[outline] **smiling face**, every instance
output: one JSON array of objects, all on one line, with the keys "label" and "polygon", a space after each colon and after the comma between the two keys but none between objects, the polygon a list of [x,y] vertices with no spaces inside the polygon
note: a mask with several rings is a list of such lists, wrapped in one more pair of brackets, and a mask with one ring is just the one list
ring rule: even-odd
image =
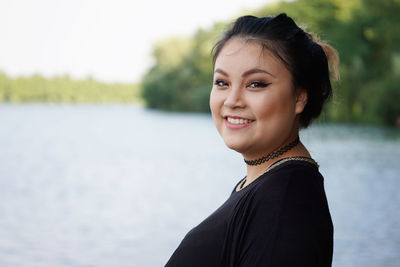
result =
[{"label": "smiling face", "polygon": [[264,49],[257,42],[247,42],[243,39],[233,38],[225,44],[215,61],[214,76],[214,83],[210,97],[210,106],[213,119],[217,129],[228,147],[241,153],[247,159],[258,158],[275,150],[295,138],[298,133],[298,116],[302,111],[306,103],[306,93],[302,90],[295,90],[292,83],[291,74],[282,62],[269,51]]}]

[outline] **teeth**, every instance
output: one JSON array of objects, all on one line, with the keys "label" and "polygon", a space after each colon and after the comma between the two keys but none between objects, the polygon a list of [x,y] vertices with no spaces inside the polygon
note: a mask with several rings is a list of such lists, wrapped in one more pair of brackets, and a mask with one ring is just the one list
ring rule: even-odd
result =
[{"label": "teeth", "polygon": [[232,124],[246,124],[251,122],[251,120],[243,119],[238,119],[227,117],[228,122]]}]

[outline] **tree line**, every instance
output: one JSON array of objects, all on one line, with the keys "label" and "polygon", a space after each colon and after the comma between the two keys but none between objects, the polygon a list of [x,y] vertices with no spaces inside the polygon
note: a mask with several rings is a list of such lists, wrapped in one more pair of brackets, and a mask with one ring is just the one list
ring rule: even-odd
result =
[{"label": "tree line", "polygon": [[140,90],[140,86],[137,84],[105,83],[97,81],[90,77],[82,80],[74,80],[67,76],[48,78],[38,75],[34,75],[27,77],[12,78],[3,73],[0,73],[0,102],[18,103],[19,102],[49,102],[58,103],[62,102],[77,103],[125,102],[141,102]]},{"label": "tree line", "polygon": [[[341,80],[334,84],[334,99],[326,106],[321,120],[329,122],[343,122],[394,125],[396,120],[400,118],[400,15],[400,0],[296,0],[288,2],[279,2],[267,5],[251,13],[256,16],[275,15],[283,12],[294,18],[299,25],[306,25],[306,30],[316,33],[323,39],[327,39],[338,51],[340,56],[340,70]],[[212,64],[210,51],[227,26],[228,22],[220,22],[207,29],[200,29],[191,37],[174,37],[158,42],[153,49],[154,66],[145,74],[142,80],[142,95],[147,107],[175,111],[186,111],[209,112],[208,102],[210,90],[212,85]]]}]

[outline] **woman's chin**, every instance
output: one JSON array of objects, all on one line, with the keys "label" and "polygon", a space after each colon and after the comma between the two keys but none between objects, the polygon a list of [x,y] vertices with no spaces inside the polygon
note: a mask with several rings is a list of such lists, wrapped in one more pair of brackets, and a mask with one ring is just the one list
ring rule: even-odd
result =
[{"label": "woman's chin", "polygon": [[245,144],[236,142],[233,142],[228,140],[224,140],[226,146],[230,149],[235,151],[239,153],[244,153],[242,152],[246,151],[246,147]]}]

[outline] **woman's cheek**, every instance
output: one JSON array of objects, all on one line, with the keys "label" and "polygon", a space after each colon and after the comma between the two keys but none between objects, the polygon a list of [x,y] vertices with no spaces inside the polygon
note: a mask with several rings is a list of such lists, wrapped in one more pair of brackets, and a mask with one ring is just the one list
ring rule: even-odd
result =
[{"label": "woman's cheek", "polygon": [[213,89],[212,88],[210,95],[210,108],[212,113],[216,113],[219,112],[220,107],[221,97],[222,97],[220,92],[217,91],[219,90]]},{"label": "woman's cheek", "polygon": [[217,121],[220,116],[219,114],[220,112],[219,104],[220,100],[219,99],[218,92],[214,89],[212,89],[210,95],[210,100],[209,102],[210,108],[214,122],[215,124],[219,123]]}]

